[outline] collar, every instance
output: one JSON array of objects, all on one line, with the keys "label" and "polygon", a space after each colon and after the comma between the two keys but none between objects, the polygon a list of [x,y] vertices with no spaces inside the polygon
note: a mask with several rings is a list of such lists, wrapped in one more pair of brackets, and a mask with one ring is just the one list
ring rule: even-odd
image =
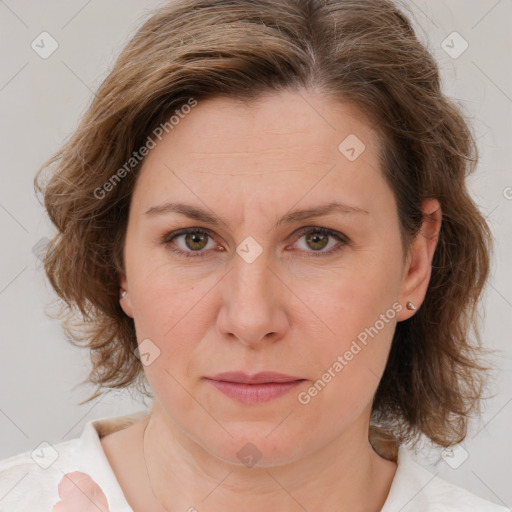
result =
[{"label": "collar", "polygon": [[89,422],[85,425],[78,444],[77,451],[77,459],[79,467],[79,471],[89,474],[94,481],[98,484],[105,494],[109,503],[110,510],[117,512],[133,512],[127,501],[105,454],[99,438],[111,433],[124,428],[149,414],[148,410],[139,412],[127,415],[115,417],[103,417]]},{"label": "collar", "polygon": [[380,512],[394,512],[401,510],[415,498],[423,489],[427,487],[436,476],[417,463],[412,457],[408,448],[401,444],[398,449],[397,460],[397,468],[388,496]]}]

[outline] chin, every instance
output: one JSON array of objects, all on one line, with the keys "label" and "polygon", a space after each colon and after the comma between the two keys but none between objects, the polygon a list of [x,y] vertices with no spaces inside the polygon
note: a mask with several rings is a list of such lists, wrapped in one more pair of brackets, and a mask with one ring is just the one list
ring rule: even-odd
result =
[{"label": "chin", "polygon": [[221,436],[216,432],[212,432],[211,436],[205,437],[204,432],[197,441],[212,454],[225,462],[233,465],[260,468],[268,468],[292,463],[306,455],[305,445],[303,436],[291,432],[283,425],[278,426],[274,423],[256,422],[250,424],[241,422],[236,424],[226,425],[226,429],[230,432],[232,436],[226,433]]}]

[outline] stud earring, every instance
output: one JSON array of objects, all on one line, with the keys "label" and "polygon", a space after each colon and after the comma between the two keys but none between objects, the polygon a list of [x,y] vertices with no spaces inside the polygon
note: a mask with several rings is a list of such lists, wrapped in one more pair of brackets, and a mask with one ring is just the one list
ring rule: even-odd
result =
[{"label": "stud earring", "polygon": [[410,301],[408,301],[406,305],[406,307],[408,310],[412,310],[415,311],[417,309],[415,305]]},{"label": "stud earring", "polygon": [[120,299],[122,299],[126,296],[127,292],[126,290],[122,290],[120,294]]}]

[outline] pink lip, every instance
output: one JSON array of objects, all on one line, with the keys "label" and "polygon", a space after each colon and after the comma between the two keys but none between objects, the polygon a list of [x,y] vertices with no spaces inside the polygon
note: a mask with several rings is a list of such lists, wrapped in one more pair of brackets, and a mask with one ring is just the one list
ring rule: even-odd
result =
[{"label": "pink lip", "polygon": [[214,376],[207,379],[219,390],[231,398],[239,402],[250,404],[260,403],[269,401],[279,397],[289,392],[305,379],[282,374],[275,372],[263,372],[253,375],[249,375],[242,372],[225,372]]},{"label": "pink lip", "polygon": [[272,383],[279,383],[303,380],[301,377],[290,376],[285,374],[270,371],[260,372],[254,375],[250,375],[240,371],[232,371],[230,372],[226,372],[215,375],[208,378],[217,381],[223,381],[235,383],[251,384]]}]

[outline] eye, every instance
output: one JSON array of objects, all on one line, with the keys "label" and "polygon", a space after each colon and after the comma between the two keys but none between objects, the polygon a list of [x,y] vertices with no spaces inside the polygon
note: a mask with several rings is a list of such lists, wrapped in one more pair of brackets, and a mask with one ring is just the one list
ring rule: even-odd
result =
[{"label": "eye", "polygon": [[[299,234],[299,241],[304,237],[305,252],[311,253],[306,257],[315,257],[329,255],[336,253],[349,243],[348,238],[344,235],[335,231],[330,230],[326,228],[316,226],[302,229]],[[337,240],[340,244],[330,244],[329,250],[323,250],[329,246],[329,238]],[[307,249],[313,249],[312,251]]]},{"label": "eye", "polygon": [[[195,228],[189,228],[174,232],[165,237],[163,243],[169,247],[173,252],[186,257],[201,257],[206,255],[206,251],[202,249],[210,249],[216,247],[222,248],[214,243],[207,231]],[[181,243],[175,242],[173,241],[181,239]],[[209,247],[208,244],[209,238],[211,243]]]},{"label": "eye", "polygon": [[[163,243],[171,250],[181,256],[188,257],[202,257],[208,255],[208,250],[216,248],[221,251],[225,250],[214,242],[208,230],[196,228],[188,228],[173,232],[164,238]],[[298,234],[300,240],[305,236],[305,248],[301,248],[307,253],[311,253],[307,257],[314,257],[331,255],[341,250],[344,246],[349,244],[349,239],[341,233],[326,228],[315,226],[304,228]],[[339,241],[338,245],[331,244],[329,250],[324,250],[329,244],[329,238]]]}]

